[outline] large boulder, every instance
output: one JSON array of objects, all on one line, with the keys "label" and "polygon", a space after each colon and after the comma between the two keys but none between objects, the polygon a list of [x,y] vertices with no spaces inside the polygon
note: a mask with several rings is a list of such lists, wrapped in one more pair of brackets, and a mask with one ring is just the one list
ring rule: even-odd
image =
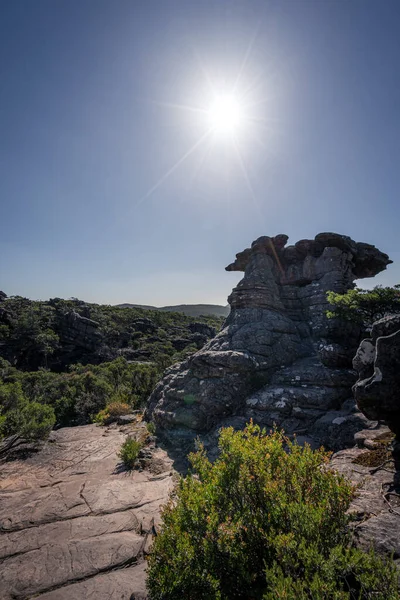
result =
[{"label": "large boulder", "polygon": [[312,240],[302,240],[291,246],[286,246],[288,237],[282,234],[274,237],[263,236],[254,241],[250,247],[236,255],[236,260],[225,268],[229,271],[244,271],[244,276],[228,298],[231,310],[221,332],[202,349],[184,362],[169,369],[150,397],[146,416],[155,420],[161,432],[173,438],[208,431],[232,415],[241,415],[266,425],[280,425],[290,432],[309,428],[328,411],[340,410],[341,404],[349,398],[351,385],[355,382],[355,375],[351,368],[351,359],[360,340],[360,329],[358,325],[336,319],[327,319],[326,312],[330,307],[326,296],[327,290],[343,293],[352,288],[356,278],[373,276],[386,268],[390,261],[387,255],[371,245],[356,242],[348,237],[333,233],[321,233]]},{"label": "large boulder", "polygon": [[371,338],[362,341],[353,360],[353,364],[359,375],[359,379],[353,387],[353,391],[359,408],[368,418],[385,421],[399,439],[400,433],[400,315],[385,317],[374,323],[371,333]]},{"label": "large boulder", "polygon": [[91,351],[95,350],[102,338],[100,332],[98,331],[99,323],[86,317],[82,316],[78,313],[74,311],[70,311],[58,316],[57,329],[61,342],[66,345],[71,344],[82,348]]}]

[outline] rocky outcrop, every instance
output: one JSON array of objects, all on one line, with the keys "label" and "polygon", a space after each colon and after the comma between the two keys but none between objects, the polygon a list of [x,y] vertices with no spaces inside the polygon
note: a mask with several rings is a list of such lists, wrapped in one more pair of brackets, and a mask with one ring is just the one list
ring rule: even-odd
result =
[{"label": "rocky outcrop", "polygon": [[85,317],[74,311],[70,311],[59,316],[57,323],[57,331],[60,337],[60,341],[65,345],[77,346],[78,347],[90,351],[94,351],[101,341],[102,337],[98,330],[99,324],[95,321]]},{"label": "rocky outcrop", "polygon": [[342,293],[354,287],[354,279],[373,276],[386,268],[390,261],[388,256],[369,244],[357,243],[347,236],[331,233],[321,233],[313,240],[302,240],[291,246],[286,245],[288,239],[286,235],[260,237],[248,248],[236,255],[236,260],[225,269],[229,271],[244,271],[244,276],[228,299],[231,311],[221,332],[201,350],[184,362],[169,369],[150,397],[147,416],[155,420],[160,430],[170,437],[190,436],[190,432],[206,432],[231,415],[241,415],[266,425],[278,424],[290,432],[301,430],[309,431],[314,425],[321,431],[321,420],[330,410],[333,423],[354,414],[354,405],[341,411],[342,405],[350,395],[350,389],[355,380],[351,360],[359,341],[360,331],[357,325],[326,317],[328,306],[326,294],[329,290]]},{"label": "rocky outcrop", "polygon": [[371,332],[371,338],[365,339],[361,342],[353,362],[353,366],[359,374],[359,378],[353,389],[357,404],[361,411],[369,418],[385,421],[399,440],[400,436],[400,315],[387,316],[374,323]]},{"label": "rocky outcrop", "polygon": [[145,449],[140,469],[129,472],[124,470],[117,455],[122,443],[134,425],[106,428],[91,425],[83,427],[66,428],[53,432],[43,450],[24,460],[14,460],[1,465],[0,480],[0,597],[4,600],[34,598],[46,600],[85,600],[92,597],[98,600],[145,599],[145,558],[160,519],[160,506],[166,503],[174,484],[172,462],[161,449],[150,446]]},{"label": "rocky outcrop", "polygon": [[399,489],[396,483],[397,475],[394,463],[391,459],[385,459],[385,455],[390,456],[390,450],[383,450],[390,440],[390,436],[387,427],[379,426],[372,430],[360,431],[356,436],[357,446],[337,452],[332,459],[331,466],[352,481],[357,488],[357,492],[351,504],[349,512],[353,517],[352,525],[355,543],[365,550],[369,550],[372,546],[378,553],[387,557],[391,555],[400,569],[400,500]]}]

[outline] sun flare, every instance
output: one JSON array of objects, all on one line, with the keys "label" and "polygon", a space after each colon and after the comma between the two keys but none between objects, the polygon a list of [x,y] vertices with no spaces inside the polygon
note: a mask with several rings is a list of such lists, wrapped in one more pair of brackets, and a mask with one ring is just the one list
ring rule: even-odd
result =
[{"label": "sun flare", "polygon": [[239,103],[233,95],[219,95],[214,101],[208,111],[208,117],[210,125],[213,131],[219,134],[230,134],[235,132],[239,128],[243,121],[243,111]]},{"label": "sun flare", "polygon": [[177,112],[182,116],[182,124],[186,125],[192,137],[191,144],[138,201],[142,202],[147,199],[187,161],[196,155],[198,159],[194,169],[193,182],[197,179],[206,163],[223,160],[232,164],[236,163],[238,173],[242,174],[245,183],[252,198],[256,202],[255,194],[247,164],[250,144],[255,142],[261,147],[264,154],[267,150],[267,145],[264,141],[266,131],[270,132],[272,119],[265,117],[268,96],[260,96],[266,92],[262,75],[254,70],[250,62],[257,32],[250,40],[236,74],[231,72],[229,77],[221,77],[221,73],[216,77],[211,70],[207,69],[200,56],[198,58],[199,73],[204,79],[203,85],[199,76],[199,82],[190,93],[183,94],[185,102],[172,102],[158,101],[154,103]]}]

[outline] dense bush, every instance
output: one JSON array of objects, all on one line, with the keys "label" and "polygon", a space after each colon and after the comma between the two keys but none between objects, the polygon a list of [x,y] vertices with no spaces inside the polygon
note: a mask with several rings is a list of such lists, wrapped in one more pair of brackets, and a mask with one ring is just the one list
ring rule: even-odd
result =
[{"label": "dense bush", "polygon": [[126,467],[126,468],[131,469],[134,467],[139,454],[139,452],[142,446],[141,442],[136,440],[132,438],[127,438],[122,445],[120,451],[118,455]]},{"label": "dense bush", "polygon": [[400,313],[400,285],[392,287],[385,287],[377,286],[370,290],[365,290],[357,288],[350,290],[344,294],[340,294],[333,292],[328,292],[327,296],[329,303],[333,305],[333,310],[327,312],[327,316],[331,318],[338,317],[358,323],[368,330],[371,327],[374,321],[388,315]]},{"label": "dense bush", "polygon": [[54,410],[57,426],[64,426],[89,423],[96,414],[112,402],[120,402],[127,403],[132,408],[137,407],[146,400],[157,382],[159,374],[156,366],[150,363],[130,363],[122,357],[113,361],[96,365],[74,365],[69,373],[54,373],[47,370],[40,370],[33,372],[23,372],[13,367],[5,360],[0,358],[0,378],[5,383],[18,383],[21,387],[23,394],[29,401],[51,406]]},{"label": "dense bush", "polygon": [[148,584],[152,600],[227,600],[254,598],[268,600],[338,600],[397,599],[395,568],[370,553],[365,553],[350,546],[346,527],[348,520],[346,514],[353,492],[352,485],[328,468],[328,456],[323,450],[313,451],[307,446],[303,448],[290,442],[280,433],[276,432],[269,436],[251,423],[244,431],[234,432],[232,428],[222,430],[219,441],[220,457],[211,465],[202,447],[189,458],[198,475],[190,475],[180,481],[176,496],[163,510],[163,526],[155,541],[149,561]]},{"label": "dense bush", "polygon": [[12,445],[21,440],[28,441],[34,441],[44,439],[48,436],[55,423],[55,416],[54,411],[51,407],[35,402],[30,402],[24,393],[20,382],[9,383],[5,384],[0,381],[0,439],[5,438],[13,438]]}]

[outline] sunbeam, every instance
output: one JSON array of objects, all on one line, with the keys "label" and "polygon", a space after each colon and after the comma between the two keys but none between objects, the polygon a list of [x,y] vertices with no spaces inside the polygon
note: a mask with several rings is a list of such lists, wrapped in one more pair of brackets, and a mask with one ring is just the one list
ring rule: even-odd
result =
[{"label": "sunbeam", "polygon": [[248,174],[246,166],[238,145],[237,141],[233,135],[233,143],[237,156],[239,164],[247,186],[249,190],[253,203],[261,221],[265,220],[263,215],[258,202],[251,182]]},{"label": "sunbeam", "polygon": [[154,193],[175,171],[189,156],[195,152],[197,148],[201,145],[210,134],[212,129],[207,130],[197,142],[177,161],[158,181],[150,190],[137,201],[136,206],[140,205],[140,204]]},{"label": "sunbeam", "polygon": [[257,30],[256,30],[253,35],[249,43],[242,62],[240,67],[232,89],[233,93],[235,93],[237,89],[238,84],[247,64],[251,54],[257,35]]}]

